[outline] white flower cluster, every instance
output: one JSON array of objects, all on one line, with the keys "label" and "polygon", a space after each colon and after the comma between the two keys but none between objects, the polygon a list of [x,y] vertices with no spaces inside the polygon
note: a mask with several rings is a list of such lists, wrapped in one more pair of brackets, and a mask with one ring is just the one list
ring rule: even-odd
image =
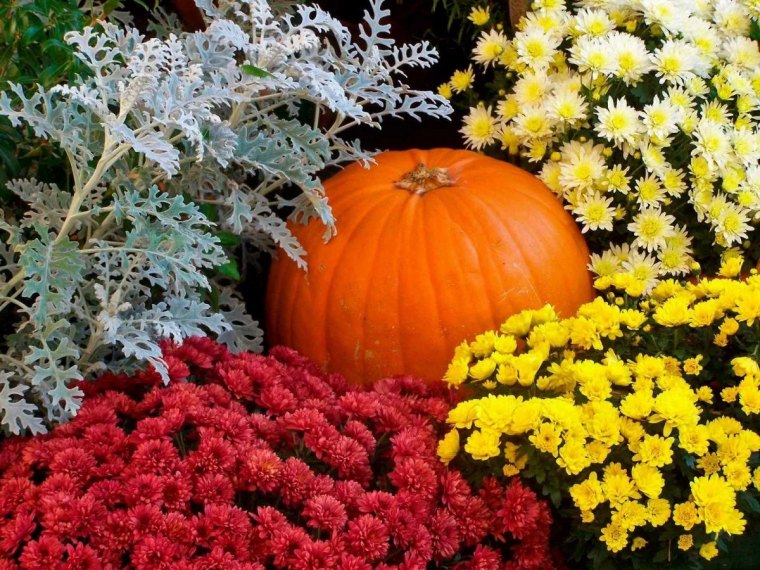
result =
[{"label": "white flower cluster", "polygon": [[[462,131],[470,148],[481,149],[500,144],[504,150],[535,164],[543,181],[562,198],[585,232],[608,232],[609,241],[623,243],[592,260],[592,269],[601,277],[633,271],[651,287],[663,276],[688,274],[699,256],[696,241],[715,251],[743,245],[760,218],[760,49],[750,35],[757,32],[758,0],[580,0],[569,10],[563,0],[536,0],[511,40],[498,28],[482,32],[472,55],[475,62],[485,68],[496,67],[498,76],[509,78],[497,101],[479,102],[464,120]],[[450,83],[456,93],[471,88],[472,80],[463,85],[461,72]]]}]

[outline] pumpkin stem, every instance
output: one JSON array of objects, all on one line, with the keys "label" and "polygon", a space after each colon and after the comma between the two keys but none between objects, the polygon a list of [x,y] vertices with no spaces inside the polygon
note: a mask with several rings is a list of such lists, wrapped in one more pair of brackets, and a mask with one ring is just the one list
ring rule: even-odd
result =
[{"label": "pumpkin stem", "polygon": [[427,168],[422,162],[412,171],[407,173],[399,180],[395,182],[395,186],[399,188],[406,189],[415,194],[422,195],[429,191],[443,187],[454,186],[454,180],[449,176],[448,171],[444,168]]}]

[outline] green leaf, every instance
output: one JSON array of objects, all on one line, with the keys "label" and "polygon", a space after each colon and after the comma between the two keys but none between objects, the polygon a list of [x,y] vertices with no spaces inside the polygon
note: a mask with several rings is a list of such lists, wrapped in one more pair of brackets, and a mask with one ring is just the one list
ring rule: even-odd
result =
[{"label": "green leaf", "polygon": [[221,231],[215,234],[218,239],[221,246],[226,247],[234,247],[240,245],[241,241],[239,237],[229,232]]},{"label": "green leaf", "polygon": [[562,501],[562,497],[559,488],[554,487],[556,488],[552,488],[549,495],[552,503],[555,507],[555,508],[559,508]]},{"label": "green leaf", "polygon": [[200,212],[209,220],[213,222],[218,221],[218,208],[213,204],[206,203],[202,203],[199,207]]},{"label": "green leaf", "polygon": [[[105,14],[109,14],[119,7],[122,1],[118,0],[107,0],[103,5],[103,10]],[[141,4],[143,8],[147,8],[143,3],[138,0],[138,4]]]},{"label": "green leaf", "polygon": [[760,513],[760,501],[754,497],[752,493],[748,492],[742,492],[739,496],[741,502],[748,506],[751,511],[755,513]]},{"label": "green leaf", "polygon": [[750,30],[750,38],[756,41],[760,41],[760,23],[756,20],[752,20]]},{"label": "green leaf", "polygon": [[263,78],[272,76],[271,74],[265,70],[257,67],[250,64],[245,64],[241,66],[241,70],[245,73],[253,76]]},{"label": "green leaf", "polygon": [[216,267],[217,273],[225,277],[232,279],[236,281],[240,281],[241,277],[239,270],[238,265],[236,260],[231,260]]},{"label": "green leaf", "polygon": [[22,36],[23,43],[30,43],[34,40],[37,35],[43,28],[42,23],[37,23],[28,27],[24,32]]}]

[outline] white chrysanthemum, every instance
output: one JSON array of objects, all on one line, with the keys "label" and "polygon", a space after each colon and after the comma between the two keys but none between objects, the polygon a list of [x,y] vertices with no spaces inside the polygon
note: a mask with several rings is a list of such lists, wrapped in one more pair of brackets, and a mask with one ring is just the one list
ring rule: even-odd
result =
[{"label": "white chrysanthemum", "polygon": [[732,122],[732,114],[726,105],[717,100],[714,100],[703,103],[700,107],[700,118],[702,119],[711,121],[724,127],[729,127]]},{"label": "white chrysanthemum", "polygon": [[576,0],[572,3],[579,8],[596,9],[602,9],[607,11],[618,10],[622,7],[630,4],[630,0]]},{"label": "white chrysanthemum", "polygon": [[601,254],[592,254],[590,257],[590,262],[587,268],[599,277],[610,276],[618,273],[621,267],[621,261],[611,251],[607,250]]},{"label": "white chrysanthemum", "polygon": [[626,260],[622,261],[622,267],[625,272],[630,272],[635,278],[643,283],[645,288],[645,294],[650,292],[658,282],[658,277],[661,272],[661,265],[658,260],[654,256],[635,249],[631,249]]},{"label": "white chrysanthemum", "polygon": [[660,78],[660,82],[681,85],[685,84],[694,77],[709,77],[710,64],[699,52],[695,46],[683,40],[668,40],[652,54],[652,61],[656,74]]},{"label": "white chrysanthemum", "polygon": [[560,163],[561,169],[560,181],[567,189],[591,190],[605,174],[606,167],[603,153],[604,149],[602,145],[595,145],[590,141],[583,143],[572,141],[564,144],[561,150],[561,159]]},{"label": "white chrysanthemum", "polygon": [[524,140],[543,139],[551,136],[554,123],[547,113],[543,106],[530,106],[526,108],[513,119],[512,124],[515,133]]},{"label": "white chrysanthemum", "polygon": [[721,30],[727,37],[734,36],[749,36],[751,20],[749,12],[742,2],[734,0],[716,0],[714,5],[713,20],[717,28]]},{"label": "white chrysanthemum", "polygon": [[629,168],[617,164],[608,170],[605,181],[606,183],[605,187],[607,191],[619,192],[623,194],[628,194],[630,190],[630,177],[628,174]]},{"label": "white chrysanthemum", "polygon": [[710,165],[714,165],[718,167],[724,167],[731,157],[731,146],[730,139],[726,132],[725,128],[717,122],[707,119],[703,119],[699,121],[693,135],[694,148],[691,155],[704,157]]},{"label": "white chrysanthemum", "polygon": [[568,72],[553,74],[550,76],[552,85],[555,90],[560,89],[568,89],[577,91],[581,91],[584,86],[583,76],[573,71],[566,71]]},{"label": "white chrysanthemum", "polygon": [[679,129],[678,124],[681,118],[682,110],[678,107],[671,104],[667,98],[661,100],[657,95],[651,104],[645,106],[641,114],[642,123],[648,136],[657,139],[665,139],[670,135],[676,133]]},{"label": "white chrysanthemum", "polygon": [[607,67],[603,70],[605,74],[612,75],[619,78],[628,85],[632,85],[638,83],[644,75],[652,69],[652,59],[644,41],[637,37],[624,32],[614,31],[605,38],[610,55]]},{"label": "white chrysanthemum", "polygon": [[760,20],[760,0],[745,0],[745,5],[752,18],[756,20]]},{"label": "white chrysanthemum", "polygon": [[662,250],[658,252],[657,256],[660,263],[662,273],[666,275],[678,276],[688,274],[691,270],[691,263],[694,261],[689,252],[681,248],[666,246]]},{"label": "white chrysanthemum", "polygon": [[638,137],[643,131],[643,126],[639,118],[637,110],[630,106],[624,98],[616,100],[609,98],[606,107],[599,107],[596,112],[597,122],[594,126],[595,131],[603,138],[617,144],[628,143],[632,145],[636,144]]},{"label": "white chrysanthemum", "polygon": [[578,11],[571,20],[570,25],[571,31],[576,35],[585,35],[597,37],[603,36],[615,28],[615,25],[606,12],[600,9],[589,9],[585,8]]},{"label": "white chrysanthemum", "polygon": [[760,221],[760,188],[756,186],[752,187],[745,182],[737,195],[737,203],[746,209],[749,215],[751,215],[754,222],[756,223]]},{"label": "white chrysanthemum", "polygon": [[518,114],[521,106],[514,94],[509,94],[508,96],[497,103],[496,114],[502,119],[506,121],[510,120]]},{"label": "white chrysanthemum", "polygon": [[487,68],[496,62],[507,47],[509,41],[503,32],[493,29],[487,32],[482,32],[473,51],[473,60]]},{"label": "white chrysanthemum", "polygon": [[683,28],[681,33],[683,37],[695,46],[699,52],[707,61],[716,62],[718,57],[722,41],[722,37],[711,23],[701,18],[692,17],[685,20]]},{"label": "white chrysanthemum", "polygon": [[689,253],[692,253],[692,238],[689,234],[685,226],[674,226],[674,234],[666,239],[666,247],[671,248],[677,248],[682,249]]},{"label": "white chrysanthemum", "polygon": [[517,80],[513,89],[514,96],[518,106],[537,105],[541,104],[551,91],[553,82],[553,77],[543,72],[538,72],[528,71]]},{"label": "white chrysanthemum", "polygon": [[748,237],[748,232],[753,229],[749,222],[750,218],[744,209],[734,204],[727,204],[715,225],[716,233],[723,239],[725,247],[729,247],[734,243],[740,243]]},{"label": "white chrysanthemum", "polygon": [[534,163],[542,161],[548,150],[548,140],[534,139],[525,143],[525,147],[523,155],[529,160],[527,161]]},{"label": "white chrysanthemum", "polygon": [[632,222],[627,225],[627,229],[633,233],[636,237],[633,243],[634,246],[639,247],[647,251],[654,251],[663,249],[665,247],[667,238],[675,234],[674,226],[675,218],[671,215],[665,213],[661,210],[657,208],[644,208],[634,217]]},{"label": "white chrysanthemum", "polygon": [[559,162],[547,161],[543,166],[538,176],[555,194],[562,196],[563,192],[563,188],[560,181],[561,169]]},{"label": "white chrysanthemum", "polygon": [[564,8],[565,3],[564,0],[534,0],[532,7],[536,10],[540,10],[553,11],[558,10]]},{"label": "white chrysanthemum", "polygon": [[714,225],[716,224],[718,219],[725,213],[729,205],[729,201],[723,193],[712,193],[708,196],[706,193],[704,196],[700,196],[698,200],[695,195],[695,204],[698,203],[702,206],[707,220]]},{"label": "white chrysanthemum", "polygon": [[683,170],[666,167],[659,176],[663,187],[667,195],[674,197],[682,195],[687,189],[687,184]]},{"label": "white chrysanthemum", "polygon": [[667,101],[673,106],[685,111],[694,109],[696,106],[696,102],[694,98],[685,88],[676,86],[670,86],[667,92]]},{"label": "white chrysanthemum", "polygon": [[648,170],[659,177],[664,176],[665,171],[670,167],[669,163],[664,153],[663,149],[664,147],[654,143],[651,141],[647,141],[639,146],[642,161]]},{"label": "white chrysanthemum", "polygon": [[545,105],[550,117],[556,121],[570,125],[585,121],[587,118],[588,104],[583,96],[579,93],[577,89],[569,88],[563,88],[561,89],[555,89],[554,93],[548,98]]},{"label": "white chrysanthemum", "polygon": [[633,251],[634,251],[628,243],[622,244],[612,244],[609,249],[610,253],[616,257],[620,262],[621,264],[629,260]]},{"label": "white chrysanthemum", "polygon": [[745,188],[760,192],[760,163],[757,163],[750,166],[746,169],[746,178],[744,184]]},{"label": "white chrysanthemum", "polygon": [[577,220],[582,226],[582,232],[602,230],[611,231],[613,227],[615,208],[612,204],[612,199],[608,197],[604,197],[597,193],[588,194],[580,201],[575,206],[572,210],[575,215]]},{"label": "white chrysanthemum", "polygon": [[569,62],[577,67],[580,72],[584,73],[589,72],[593,78],[605,72],[605,70],[610,69],[612,60],[609,51],[607,43],[601,39],[588,36],[582,36],[572,45],[569,51],[571,55]]},{"label": "white chrysanthemum", "polygon": [[640,0],[633,2],[641,12],[645,23],[649,26],[658,25],[668,37],[678,35],[680,30],[682,30],[686,19],[691,14],[691,8],[688,3],[681,0]]},{"label": "white chrysanthemum", "polygon": [[532,26],[522,31],[516,33],[514,39],[514,46],[517,53],[517,58],[519,62],[534,70],[545,69],[551,62],[561,42],[561,38],[554,34],[548,34],[541,28]]},{"label": "white chrysanthemum", "polygon": [[501,143],[501,148],[506,151],[511,155],[519,154],[521,141],[519,136],[516,133],[513,127],[507,124],[502,126],[498,134],[498,137]]},{"label": "white chrysanthemum", "polygon": [[495,141],[498,130],[498,122],[492,113],[492,107],[486,107],[482,105],[478,105],[477,107],[471,108],[469,113],[464,119],[464,124],[460,131],[464,136],[466,144],[472,148],[478,150]]},{"label": "white chrysanthemum", "polygon": [[657,177],[653,173],[648,173],[636,181],[636,186],[637,202],[644,206],[654,207],[659,205],[665,200],[665,192]]},{"label": "white chrysanthemum", "polygon": [[721,75],[735,95],[744,95],[756,100],[757,98],[750,76],[743,70],[737,66],[730,64],[722,68]]},{"label": "white chrysanthemum", "polygon": [[536,11],[532,11],[528,13],[522,18],[518,24],[518,31],[533,28],[543,29],[545,33],[551,33],[558,37],[566,36],[566,31],[570,17],[563,4],[562,8],[551,10],[543,10],[535,8]]},{"label": "white chrysanthemum", "polygon": [[723,57],[730,63],[746,70],[753,71],[760,66],[760,51],[757,42],[747,37],[739,36],[729,38],[723,43],[722,50]]}]

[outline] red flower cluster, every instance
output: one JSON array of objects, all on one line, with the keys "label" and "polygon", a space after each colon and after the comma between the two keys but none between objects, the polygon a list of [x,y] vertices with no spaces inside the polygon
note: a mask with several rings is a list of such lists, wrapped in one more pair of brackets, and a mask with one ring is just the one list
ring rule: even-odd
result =
[{"label": "red flower cluster", "polygon": [[152,370],[130,377],[109,375],[83,387],[89,397],[75,419],[43,437],[6,439],[0,447],[0,568],[91,570],[116,568],[224,570],[277,568],[362,570],[374,568],[539,569],[556,567],[547,544],[551,519],[547,506],[516,479],[506,488],[490,478],[476,494],[458,472],[446,469],[436,458],[436,443],[450,404],[444,395],[410,378],[386,379],[368,390],[349,386],[341,376],[322,374],[315,365],[288,348],[275,348],[268,357],[249,354],[233,355],[208,339],[191,339],[181,346],[166,345],[164,353],[174,382],[165,388]]}]

